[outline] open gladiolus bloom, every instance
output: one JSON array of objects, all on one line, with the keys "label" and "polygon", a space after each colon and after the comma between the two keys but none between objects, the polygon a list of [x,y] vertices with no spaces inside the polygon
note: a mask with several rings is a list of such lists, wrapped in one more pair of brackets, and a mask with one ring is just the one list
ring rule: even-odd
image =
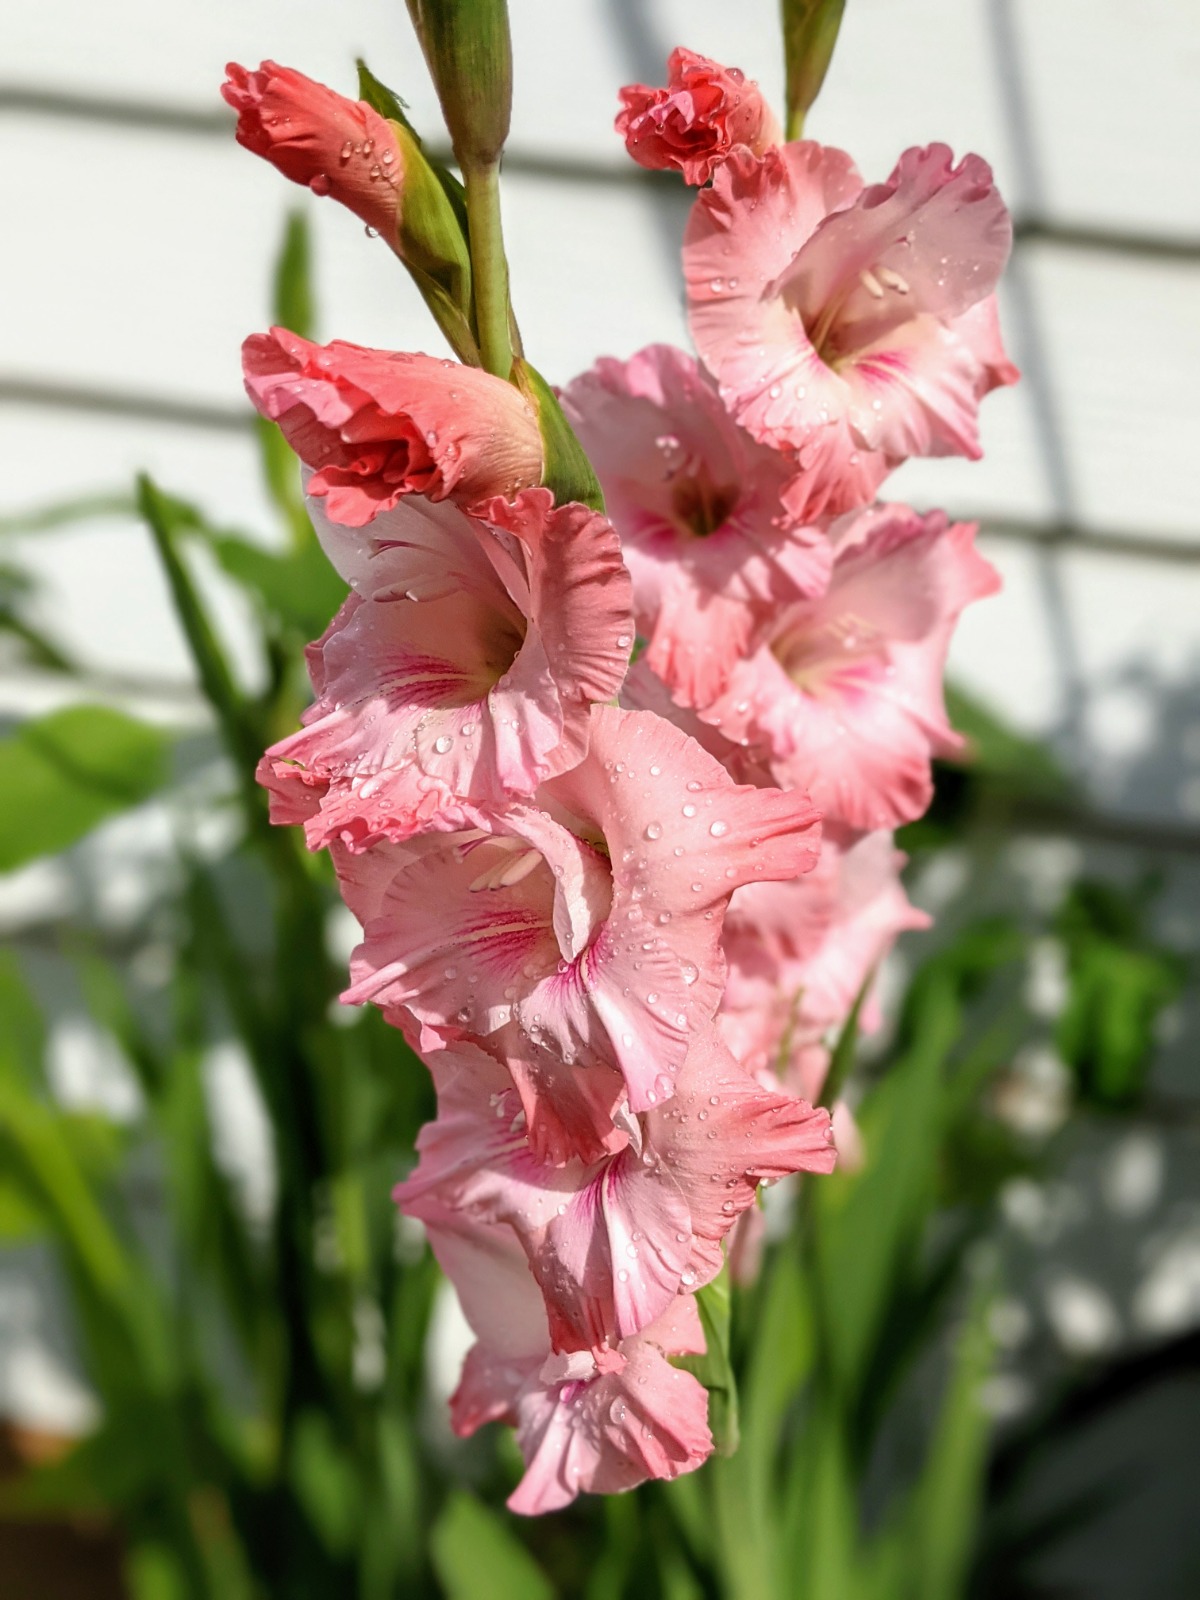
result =
[{"label": "open gladiolus bloom", "polygon": [[[679,49],[664,88],[627,87],[617,125],[635,160],[697,186],[682,262],[695,355],[663,344],[598,362],[555,397],[523,357],[495,244],[494,175],[472,141],[508,115],[454,99],[452,46],[426,21],[422,41],[444,97],[466,188],[424,154],[396,103],[365,75],[366,101],[350,101],[273,62],[229,71],[240,142],[294,180],[340,201],[396,247],[463,360],[310,341],[280,327],[245,341],[246,392],[294,450],[311,520],[349,595],[307,656],[315,699],[302,722],[261,757],[273,822],[301,825],[310,848],[330,851],[343,897],[361,927],[343,1000],[377,1005],[432,1073],[438,1104],[395,1199],[423,1228],[476,1336],[450,1408],[460,1434],[497,1420],[513,1426],[526,1468],[508,1503],[526,1514],[696,1469],[714,1449],[706,1384],[717,1386],[710,1305],[734,1228],[753,1230],[761,1186],[834,1169],[830,1052],[849,1018],[878,1027],[877,974],[899,933],[928,923],[906,900],[893,833],[930,803],[932,761],[962,748],[942,697],[945,659],[960,613],[998,585],[967,524],[875,498],[886,476],[911,455],[978,454],[981,398],[1017,378],[1000,341],[994,293],[1012,230],[986,164],[935,145],[903,152],[887,182],[866,186],[845,152],[784,135],[759,90],[736,70]],[[837,1103],[838,1145],[864,1159],[849,1106]]]}]

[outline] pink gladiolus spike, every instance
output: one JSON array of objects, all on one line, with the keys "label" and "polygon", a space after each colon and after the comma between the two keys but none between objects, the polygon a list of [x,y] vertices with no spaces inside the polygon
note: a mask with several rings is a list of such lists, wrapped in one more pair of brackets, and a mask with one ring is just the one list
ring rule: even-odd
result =
[{"label": "pink gladiolus spike", "polygon": [[364,102],[351,100],[294,70],[266,60],[254,72],[230,62],[221,95],[238,114],[236,136],[239,144],[270,161],[283,175],[321,195],[331,195],[392,244],[396,241],[404,181],[403,158],[392,125]]},{"label": "pink gladiolus spike", "polygon": [[467,1043],[452,1043],[429,1058],[438,1089],[438,1118],[419,1135],[420,1165],[395,1193],[403,1208],[422,1214],[428,1198],[487,1223],[507,1223],[517,1233],[544,1296],[552,1346],[561,1351],[592,1349],[631,1336],[657,1320],[676,1297],[711,1279],[723,1264],[720,1243],[741,1213],[754,1202],[758,1184],[801,1170],[829,1172],[834,1164],[828,1113],[764,1089],[742,1071],[710,1030],[693,1044],[672,1100],[629,1123],[630,1136],[623,1148],[592,1163],[574,1161],[556,1169],[539,1160],[526,1143],[521,1105],[507,1073],[491,1056]]},{"label": "pink gladiolus spike", "polygon": [[685,705],[705,705],[717,698],[755,629],[782,606],[820,594],[828,582],[832,551],[820,529],[798,525],[786,508],[795,495],[796,463],[753,440],[729,415],[712,382],[691,357],[666,345],[651,346],[624,364],[607,358],[568,387],[562,400],[597,472],[632,575],[639,632],[650,639],[645,661]]},{"label": "pink gladiolus spike", "polygon": [[615,120],[616,130],[625,140],[630,156],[643,167],[655,170],[678,170],[689,185],[705,184],[734,148],[742,145],[758,155],[782,139],[782,130],[755,82],[745,80],[744,74],[684,48],[675,49],[668,60],[668,86],[659,89],[637,84],[619,90],[623,108]]},{"label": "pink gladiolus spike", "polygon": [[463,505],[537,484],[542,474],[542,445],[536,417],[514,386],[479,369],[421,354],[383,352],[339,341],[321,347],[281,328],[247,338],[242,349],[246,392],[263,416],[278,423],[293,450],[312,471],[307,493],[322,499],[332,522],[361,528],[408,495],[421,494],[436,502],[449,497]]},{"label": "pink gladiolus spike", "polygon": [[375,520],[373,539],[354,549],[336,542],[330,552],[356,591],[309,657],[319,699],[305,716],[306,727],[268,750],[259,772],[283,817],[302,811],[312,847],[340,837],[358,846],[380,837],[400,839],[430,826],[463,825],[460,801],[498,805],[578,761],[587,743],[590,704],[614,695],[624,675],[632,634],[630,583],[611,524],[581,505],[554,506],[548,490],[534,489],[479,507],[479,516],[414,496]]},{"label": "pink gladiolus spike", "polygon": [[909,455],[978,454],[978,402],[990,389],[1017,376],[1000,347],[993,315],[976,312],[990,297],[1011,246],[1011,223],[985,162],[968,155],[955,167],[944,145],[906,151],[886,184],[865,188],[844,153],[803,141],[771,151],[760,161],[736,154],[717,175],[711,190],[697,197],[683,249],[693,338],[737,419],[759,440],[793,453],[803,469],[792,511],[807,518],[864,504],[890,469]]},{"label": "pink gladiolus spike", "polygon": [[961,744],[946,720],[941,676],[953,626],[966,603],[996,591],[998,576],[973,547],[974,525],[949,524],[940,512],[922,518],[904,506],[880,506],[834,527],[835,562],[829,590],[818,600],[787,609],[762,632],[760,646],[735,667],[724,695],[701,713],[730,738],[765,746],[776,782],[806,788],[829,821],[862,831],[893,827],[921,815],[931,796],[930,757],[954,752]]}]

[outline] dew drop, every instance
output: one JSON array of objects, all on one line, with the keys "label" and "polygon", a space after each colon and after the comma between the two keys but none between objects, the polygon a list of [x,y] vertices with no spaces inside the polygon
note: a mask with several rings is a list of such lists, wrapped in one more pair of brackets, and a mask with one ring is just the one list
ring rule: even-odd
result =
[{"label": "dew drop", "polygon": [[688,803],[682,807],[682,812],[683,816],[690,818],[694,817],[697,812],[696,804]]},{"label": "dew drop", "polygon": [[437,738],[434,743],[434,750],[440,754],[445,754],[451,749],[452,741],[449,736],[444,735]]},{"label": "dew drop", "polygon": [[644,836],[647,840],[654,841],[659,839],[662,835],[663,830],[661,823],[655,821],[648,823],[644,831]]},{"label": "dew drop", "polygon": [[712,823],[709,829],[710,835],[716,838],[723,837],[728,831],[728,824],[720,819]]}]

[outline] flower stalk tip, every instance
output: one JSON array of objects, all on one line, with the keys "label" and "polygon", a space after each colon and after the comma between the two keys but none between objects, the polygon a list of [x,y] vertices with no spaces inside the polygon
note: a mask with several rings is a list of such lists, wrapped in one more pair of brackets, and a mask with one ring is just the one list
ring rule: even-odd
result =
[{"label": "flower stalk tip", "polygon": [[790,141],[802,138],[806,115],[821,89],[833,54],[844,10],[845,0],[781,0],[786,76],[786,138]]}]

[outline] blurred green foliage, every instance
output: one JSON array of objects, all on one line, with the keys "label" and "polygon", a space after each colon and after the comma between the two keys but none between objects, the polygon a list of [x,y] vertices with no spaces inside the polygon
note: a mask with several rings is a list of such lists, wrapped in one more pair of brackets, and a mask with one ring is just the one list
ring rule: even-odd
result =
[{"label": "blurred green foliage", "polygon": [[1125,1109],[1136,1103],[1144,1088],[1159,1021],[1166,1008],[1181,994],[1189,967],[1179,953],[1161,946],[1148,932],[1148,913],[1159,886],[1155,878],[1146,878],[1131,894],[1101,882],[1082,880],[1072,886],[1054,921],[1066,952],[1070,992],[1055,1032],[1056,1047],[1074,1074],[1080,1096],[1090,1104],[1107,1109]]},{"label": "blurred green foliage", "polygon": [[[1150,883],[1131,893],[1097,882],[1077,883],[1047,925],[1014,916],[967,920],[912,975],[892,1040],[866,1060],[857,1049],[857,1006],[838,1045],[829,1089],[849,1085],[866,1158],[770,1207],[763,1270],[744,1282],[725,1274],[699,1298],[710,1351],[691,1364],[708,1386],[720,1453],[696,1475],[524,1524],[502,1509],[520,1469],[510,1436],[492,1428],[466,1446],[449,1440],[442,1401],[430,1394],[426,1344],[440,1279],[422,1239],[398,1225],[389,1191],[412,1164],[416,1131],[434,1110],[427,1073],[376,1013],[338,1008],[342,971],[328,951],[337,898],[326,860],[307,855],[297,830],[273,829],[252,771],[265,745],[293,727],[307,696],[302,646],[322,631],[346,592],[317,547],[290,451],[262,424],[262,466],[282,535],[271,549],[142,479],[135,502],[153,540],[226,761],[233,842],[207,851],[182,827],[166,907],[172,961],[165,989],[148,997],[102,940],[80,928],[63,942],[94,1025],[126,1062],[140,1097],[132,1120],[64,1109],[47,1074],[47,1026],[16,957],[0,961],[0,1238],[13,1247],[48,1240],[69,1293],[81,1363],[99,1404],[97,1427],[61,1460],[0,1487],[0,1517],[104,1514],[120,1532],[131,1600],[383,1600],[441,1594],[448,1600],[615,1600],[626,1595],[691,1600],[962,1600],[980,1552],[993,1432],[980,1395],[994,1360],[988,1321],[1001,1270],[991,1241],[1000,1186],[1039,1158],[992,1110],[993,1088],[1036,1028],[1022,997],[1032,937],[1061,942],[1068,984],[1054,1039],[1084,1104],[1120,1110],[1143,1092],[1159,1019],[1183,982],[1184,965],[1147,933]],[[172,789],[175,733],[90,703],[28,720],[0,743],[0,871],[66,848],[107,819]],[[918,860],[1008,828],[1023,807],[1070,803],[1070,787],[1043,750],[958,693],[951,710],[970,742],[963,762],[940,767],[935,807],[902,841]],[[210,1070],[213,1049],[235,1040],[267,1116],[273,1199],[257,1208],[218,1156]],[[265,671],[257,692],[242,687],[195,579],[196,558],[213,561],[252,603]],[[26,663],[69,676],[75,657],[29,621],[30,585],[12,565],[0,568],[0,625]],[[309,334],[314,317],[307,232],[292,219],[279,258],[276,319]],[[9,522],[26,533],[129,508],[128,496],[103,496]],[[992,1569],[1015,1574],[992,1530]]]}]

